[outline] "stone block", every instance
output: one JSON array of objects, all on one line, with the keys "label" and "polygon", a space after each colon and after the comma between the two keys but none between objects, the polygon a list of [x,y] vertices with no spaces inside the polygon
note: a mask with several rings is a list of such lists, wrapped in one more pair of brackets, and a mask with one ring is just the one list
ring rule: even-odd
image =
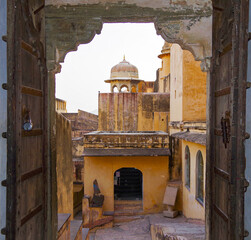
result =
[{"label": "stone block", "polygon": [[173,218],[174,218],[178,215],[178,211],[163,211],[163,213],[164,217]]},{"label": "stone block", "polygon": [[174,206],[175,204],[176,199],[177,195],[178,189],[177,187],[173,187],[167,186],[165,192],[163,203],[170,206]]}]

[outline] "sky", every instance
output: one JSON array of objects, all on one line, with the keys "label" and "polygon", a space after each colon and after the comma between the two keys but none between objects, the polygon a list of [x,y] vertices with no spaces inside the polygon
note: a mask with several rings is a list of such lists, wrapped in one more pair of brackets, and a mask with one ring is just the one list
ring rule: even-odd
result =
[{"label": "sky", "polygon": [[67,54],[59,74],[56,74],[56,97],[67,101],[67,112],[76,112],[80,109],[88,112],[97,113],[98,105],[98,92],[110,92],[110,84],[103,81],[110,78],[110,71],[112,67],[122,61],[124,54],[126,60],[137,67],[139,72],[139,78],[146,81],[156,81],[156,70],[161,67],[161,60],[157,57],[161,52],[164,41],[161,36],[157,36],[153,23],[143,23],[139,24],[127,23],[121,23],[119,24],[104,24],[101,34],[95,36],[91,43],[79,45],[78,50]]}]

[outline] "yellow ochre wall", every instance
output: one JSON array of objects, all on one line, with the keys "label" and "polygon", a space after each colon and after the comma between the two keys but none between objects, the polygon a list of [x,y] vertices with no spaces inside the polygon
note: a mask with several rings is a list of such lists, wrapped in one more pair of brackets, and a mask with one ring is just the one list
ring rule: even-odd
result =
[{"label": "yellow ochre wall", "polygon": [[85,194],[93,196],[93,181],[97,179],[101,192],[105,196],[104,205],[103,207],[104,211],[114,211],[114,172],[119,169],[125,167],[129,167],[136,168],[142,172],[143,178],[143,209],[145,213],[154,213],[159,212],[163,210],[163,199],[166,186],[169,179],[168,168],[168,164],[169,160],[168,156],[154,156],[156,157],[148,156],[141,157],[132,156],[134,157],[129,156],[125,157],[114,156],[112,157],[85,157],[85,165],[84,184]]},{"label": "yellow ochre wall", "polygon": [[[205,168],[206,162],[206,146],[182,140],[182,169],[183,191],[183,213],[185,217],[190,218],[205,220],[205,180],[206,166]],[[203,157],[204,169],[204,206],[201,205],[196,199],[196,157],[197,153],[200,149],[201,152]],[[190,191],[185,184],[185,147],[188,146],[190,151]]]},{"label": "yellow ochre wall", "polygon": [[186,50],[182,50],[178,44],[173,44],[171,47],[171,61],[170,66],[171,70],[170,97],[170,121],[205,121],[206,119],[206,73],[202,72],[199,61],[195,61],[193,56],[190,52]]},{"label": "yellow ochre wall", "polygon": [[183,51],[183,121],[206,121],[206,80],[207,76],[206,73],[201,71],[200,62],[199,61],[195,61],[193,56],[191,52],[187,51]]},{"label": "yellow ochre wall", "polygon": [[99,131],[161,131],[168,132],[169,108],[170,97],[168,93],[162,93],[158,94],[152,93],[99,93]]},{"label": "yellow ochre wall", "polygon": [[57,153],[56,157],[57,185],[57,193],[58,213],[69,213],[73,216],[73,170],[72,157],[72,153],[71,122],[65,118],[62,114],[56,113],[56,145]]},{"label": "yellow ochre wall", "polygon": [[177,44],[172,44],[171,49],[171,61],[170,66],[171,70],[170,89],[170,121],[181,121],[183,120],[183,116],[182,107],[183,101],[182,96],[183,98],[183,51],[179,45]]},{"label": "yellow ochre wall", "polygon": [[159,88],[158,92],[162,93],[165,92],[170,92],[168,91],[170,88],[169,84],[168,82],[165,90],[164,88],[164,84],[163,82],[165,77],[169,75],[170,73],[170,53],[166,54],[162,54],[160,58],[161,58],[162,62],[162,66],[163,67],[159,68]]}]

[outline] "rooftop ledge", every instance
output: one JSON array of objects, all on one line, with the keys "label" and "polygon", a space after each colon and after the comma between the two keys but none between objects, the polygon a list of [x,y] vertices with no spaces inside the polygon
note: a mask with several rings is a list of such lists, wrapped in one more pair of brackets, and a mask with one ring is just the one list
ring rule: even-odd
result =
[{"label": "rooftop ledge", "polygon": [[[138,132],[132,131],[95,131],[84,135],[84,149],[142,149],[169,149],[169,137],[168,133],[160,131],[136,131]],[[149,153],[149,151],[146,152]]]},{"label": "rooftop ledge", "polygon": [[103,136],[110,135],[122,135],[131,136],[136,135],[134,136],[141,135],[148,135],[146,136],[153,135],[159,135],[168,136],[168,133],[161,131],[94,131],[86,134],[83,136],[96,135],[105,135]]}]

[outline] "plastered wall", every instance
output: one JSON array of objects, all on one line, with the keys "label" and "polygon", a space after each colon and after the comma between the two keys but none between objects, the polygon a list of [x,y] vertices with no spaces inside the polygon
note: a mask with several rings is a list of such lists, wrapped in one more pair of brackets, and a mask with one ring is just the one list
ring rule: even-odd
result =
[{"label": "plastered wall", "polygon": [[169,94],[165,93],[161,94],[147,93],[100,93],[99,96],[99,131],[163,131],[168,132],[169,104]]},{"label": "plastered wall", "polygon": [[195,61],[193,56],[191,52],[187,51],[183,51],[183,121],[206,121],[206,82],[207,74],[201,71],[200,63],[199,61]]},{"label": "plastered wall", "polygon": [[73,215],[73,175],[72,152],[71,126],[70,121],[66,119],[63,115],[56,113],[56,148],[57,154],[56,161],[57,183],[57,187],[58,209],[58,213],[68,213]]},{"label": "plastered wall", "polygon": [[163,210],[163,203],[162,205],[165,189],[169,178],[168,169],[168,156],[149,157],[151,156],[137,157],[114,157],[85,157],[85,163],[84,184],[85,194],[92,196],[93,194],[93,181],[97,179],[101,192],[105,196],[104,205],[104,211],[114,211],[114,172],[119,169],[125,167],[131,167],[139,169],[142,173],[143,177],[143,209],[145,213],[150,213],[159,212]]},{"label": "plastered wall", "polygon": [[170,121],[206,121],[206,82],[207,74],[201,71],[200,62],[195,60],[191,52],[184,50],[182,50],[180,46],[174,43],[171,48],[171,73],[170,110]]},{"label": "plastered wall", "polygon": [[[198,151],[200,150],[202,154],[203,158],[204,168],[204,205],[205,203],[205,183],[206,177],[205,179],[206,167],[205,169],[206,163],[206,146],[182,140],[182,168],[183,190],[183,213],[185,217],[204,220],[205,218],[205,207],[200,203],[196,200],[196,175],[197,177],[196,170],[196,156]],[[188,146],[190,151],[190,188],[189,190],[187,186],[185,186],[185,147]]]},{"label": "plastered wall", "polygon": [[[161,8],[174,7],[178,8],[183,6],[184,7],[191,7],[195,6],[198,8],[211,6],[211,1],[209,0],[186,0],[182,1],[178,0],[160,0],[156,1],[138,0],[124,0],[123,2],[126,4],[134,4],[138,6],[144,7],[157,8]],[[56,5],[60,5],[69,4],[73,5],[84,4],[98,4],[113,3],[117,3],[117,0],[46,0],[46,5],[51,5],[49,4]]]},{"label": "plastered wall", "polygon": [[162,92],[161,93],[165,92],[169,92],[170,90],[170,81],[165,80],[165,77],[169,75],[170,73],[170,54],[163,54],[162,58],[161,56],[162,62],[162,66],[159,70],[159,77],[158,88],[158,92]]},{"label": "plastered wall", "polygon": [[171,72],[170,93],[170,121],[182,121],[183,119],[183,113],[182,109],[183,99],[183,51],[179,45],[177,44],[173,44],[170,51],[171,53],[171,61],[170,66]]}]

